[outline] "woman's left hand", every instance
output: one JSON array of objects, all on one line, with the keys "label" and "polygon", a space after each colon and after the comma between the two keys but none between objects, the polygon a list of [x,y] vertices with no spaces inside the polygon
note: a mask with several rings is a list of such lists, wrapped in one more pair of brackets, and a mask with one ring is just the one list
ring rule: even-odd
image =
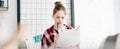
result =
[{"label": "woman's left hand", "polygon": [[56,34],[54,38],[54,43],[56,44],[59,38],[59,34]]}]

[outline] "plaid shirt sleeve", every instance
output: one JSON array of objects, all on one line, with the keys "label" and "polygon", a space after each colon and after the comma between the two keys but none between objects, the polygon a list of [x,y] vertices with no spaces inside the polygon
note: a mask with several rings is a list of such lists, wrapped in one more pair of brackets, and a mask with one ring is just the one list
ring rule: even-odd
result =
[{"label": "plaid shirt sleeve", "polygon": [[54,34],[52,33],[57,33],[51,28],[50,28],[46,30],[43,35],[42,40],[41,46],[45,48],[48,47],[52,46],[51,45],[54,41]]},{"label": "plaid shirt sleeve", "polygon": [[50,41],[49,36],[50,36],[47,32],[46,30],[43,35],[42,40],[41,46],[44,47],[49,47],[51,44],[51,39]]}]

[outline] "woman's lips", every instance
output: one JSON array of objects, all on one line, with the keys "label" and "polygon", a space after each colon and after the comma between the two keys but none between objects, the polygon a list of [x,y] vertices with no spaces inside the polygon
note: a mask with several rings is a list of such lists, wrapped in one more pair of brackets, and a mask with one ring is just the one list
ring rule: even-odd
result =
[{"label": "woman's lips", "polygon": [[63,24],[60,22],[58,22],[58,24]]}]

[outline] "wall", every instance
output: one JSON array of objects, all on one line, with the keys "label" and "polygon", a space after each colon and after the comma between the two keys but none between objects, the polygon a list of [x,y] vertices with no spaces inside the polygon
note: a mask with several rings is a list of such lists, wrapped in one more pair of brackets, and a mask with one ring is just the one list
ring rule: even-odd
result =
[{"label": "wall", "polygon": [[74,0],[75,2],[74,1],[75,5],[74,3],[75,9],[75,19],[76,27],[79,23],[80,25],[80,48],[83,49],[99,49],[99,47],[101,43],[108,35],[112,35],[115,34],[115,19],[114,15],[115,17],[114,5],[114,1],[112,0]]},{"label": "wall", "polygon": [[4,43],[5,41],[6,43],[15,32],[17,28],[17,0],[9,0],[9,7],[8,11],[0,11],[0,37],[1,35],[0,40],[0,45]]},{"label": "wall", "polygon": [[115,13],[115,31],[116,33],[120,33],[120,0],[114,0]]}]

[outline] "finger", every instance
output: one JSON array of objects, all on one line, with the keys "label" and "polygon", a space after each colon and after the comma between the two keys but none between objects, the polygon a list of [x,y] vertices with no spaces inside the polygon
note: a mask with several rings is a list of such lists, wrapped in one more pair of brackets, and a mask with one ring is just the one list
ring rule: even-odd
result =
[{"label": "finger", "polygon": [[80,27],[80,25],[79,25],[76,30],[78,30]]}]

